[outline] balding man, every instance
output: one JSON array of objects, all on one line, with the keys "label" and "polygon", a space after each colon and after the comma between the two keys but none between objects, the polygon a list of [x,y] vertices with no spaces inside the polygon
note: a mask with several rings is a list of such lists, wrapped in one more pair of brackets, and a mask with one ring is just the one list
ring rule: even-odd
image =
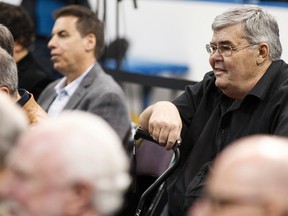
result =
[{"label": "balding man", "polygon": [[114,213],[121,207],[124,194],[130,184],[129,167],[129,161],[120,139],[117,134],[108,123],[96,115],[82,111],[63,111],[57,118],[53,118],[40,122],[24,134],[8,157],[7,168],[1,188],[2,195],[16,203],[19,209],[31,216],[77,216],[96,216],[109,215]]},{"label": "balding man", "polygon": [[256,135],[240,139],[224,150],[216,160],[207,179],[204,196],[194,207],[190,212],[189,216],[232,215],[254,216],[261,215],[282,216],[288,214],[288,201],[287,197],[288,191],[288,139],[283,137],[264,135]]}]

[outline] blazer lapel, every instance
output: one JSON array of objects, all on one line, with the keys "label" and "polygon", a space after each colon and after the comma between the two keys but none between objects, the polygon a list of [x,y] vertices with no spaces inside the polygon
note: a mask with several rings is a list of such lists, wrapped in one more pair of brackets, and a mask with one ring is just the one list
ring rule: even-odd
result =
[{"label": "blazer lapel", "polygon": [[92,84],[97,77],[97,73],[99,73],[99,71],[96,71],[95,65],[90,71],[83,79],[78,87],[65,106],[64,109],[74,109],[76,108],[78,104],[87,92],[89,88],[90,84],[91,86]]},{"label": "blazer lapel", "polygon": [[42,108],[47,112],[50,106],[55,99],[57,95],[54,89],[54,85],[44,96],[45,100],[42,100],[41,105]]}]

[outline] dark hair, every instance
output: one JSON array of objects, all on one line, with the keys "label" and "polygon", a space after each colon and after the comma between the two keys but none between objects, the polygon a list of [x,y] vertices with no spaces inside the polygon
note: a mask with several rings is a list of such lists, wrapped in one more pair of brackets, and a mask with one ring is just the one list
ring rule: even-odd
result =
[{"label": "dark hair", "polygon": [[96,14],[90,9],[82,6],[76,5],[71,5],[59,9],[54,12],[54,15],[55,19],[66,16],[73,16],[78,18],[77,22],[76,23],[76,29],[78,30],[82,37],[83,37],[91,33],[95,35],[97,43],[94,52],[97,59],[100,56],[104,46],[104,28],[103,24],[98,18]]},{"label": "dark hair", "polygon": [[7,27],[11,32],[13,36],[15,41],[20,44],[27,49],[31,48],[33,44],[35,39],[34,30],[34,26],[33,22],[29,16],[25,9],[20,6],[8,4],[9,3],[0,2],[0,23],[1,23]]}]

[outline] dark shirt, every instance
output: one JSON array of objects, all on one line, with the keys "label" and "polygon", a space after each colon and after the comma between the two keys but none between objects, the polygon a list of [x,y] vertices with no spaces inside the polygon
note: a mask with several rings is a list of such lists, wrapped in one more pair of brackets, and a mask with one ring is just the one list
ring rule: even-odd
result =
[{"label": "dark shirt", "polygon": [[280,60],[272,63],[266,72],[250,92],[245,97],[243,100],[233,100],[225,96],[215,85],[215,77],[212,71],[207,73],[202,81],[192,86],[187,86],[184,93],[177,98],[173,102],[177,107],[180,113],[183,123],[181,151],[182,160],[179,168],[168,181],[169,207],[170,214],[174,216],[184,216],[187,208],[191,206],[200,195],[206,177],[211,163],[217,154],[230,143],[238,138],[253,134],[274,134],[288,136],[288,66],[284,61]]},{"label": "dark shirt", "polygon": [[22,88],[25,89],[31,93],[32,93],[35,99],[36,100],[44,89],[52,80],[49,75],[35,60],[31,53],[28,53],[25,57],[18,62],[17,61],[18,75],[18,88]]}]

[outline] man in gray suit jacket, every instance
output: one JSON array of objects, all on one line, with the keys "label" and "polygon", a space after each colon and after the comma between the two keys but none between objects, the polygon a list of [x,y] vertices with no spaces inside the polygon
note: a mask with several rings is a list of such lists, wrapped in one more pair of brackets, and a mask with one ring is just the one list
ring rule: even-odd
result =
[{"label": "man in gray suit jacket", "polygon": [[87,8],[75,5],[72,5],[61,8],[54,13],[56,19],[52,32],[52,36],[48,44],[51,51],[51,57],[54,69],[60,72],[64,77],[52,83],[43,91],[38,100],[39,104],[47,111],[49,116],[57,116],[62,110],[75,109],[87,111],[98,115],[107,121],[115,130],[124,142],[129,135],[131,123],[128,112],[123,91],[111,76],[105,73],[97,62],[97,60],[104,46],[104,34],[103,25],[94,12]]}]

